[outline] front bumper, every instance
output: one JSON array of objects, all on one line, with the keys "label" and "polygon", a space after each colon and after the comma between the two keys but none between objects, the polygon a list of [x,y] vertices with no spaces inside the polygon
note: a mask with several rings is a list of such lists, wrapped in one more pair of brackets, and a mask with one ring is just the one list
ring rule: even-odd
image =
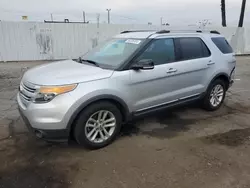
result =
[{"label": "front bumper", "polygon": [[64,142],[68,141],[69,135],[69,130],[65,129],[57,130],[46,130],[33,128],[26,116],[25,116],[20,108],[19,107],[19,112],[21,116],[29,131],[34,134],[37,138],[42,139],[48,141]]},{"label": "front bumper", "polygon": [[70,106],[70,98],[68,95],[60,96],[68,102],[64,103],[59,97],[55,100],[45,104],[35,104],[31,102],[27,105],[23,103],[19,93],[18,92],[17,99],[20,114],[25,123],[31,133],[32,132],[37,137],[45,140],[52,141],[67,141],[69,137],[70,129],[66,126],[68,121],[66,117],[67,112]]}]

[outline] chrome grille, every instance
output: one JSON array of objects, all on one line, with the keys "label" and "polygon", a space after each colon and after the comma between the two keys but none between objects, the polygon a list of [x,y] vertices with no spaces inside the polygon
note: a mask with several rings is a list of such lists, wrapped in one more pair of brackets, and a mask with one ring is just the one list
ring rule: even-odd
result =
[{"label": "chrome grille", "polygon": [[20,94],[22,98],[28,101],[32,100],[30,99],[32,98],[25,95],[25,94],[20,91]]},{"label": "chrome grille", "polygon": [[36,86],[29,83],[23,82],[21,82],[19,89],[19,91],[20,97],[24,105],[27,106],[27,104],[32,100],[32,96],[33,98],[37,89],[37,87]]},{"label": "chrome grille", "polygon": [[32,88],[26,85],[25,86],[22,82],[22,87],[26,90],[31,93],[33,93],[37,90],[34,88]]}]

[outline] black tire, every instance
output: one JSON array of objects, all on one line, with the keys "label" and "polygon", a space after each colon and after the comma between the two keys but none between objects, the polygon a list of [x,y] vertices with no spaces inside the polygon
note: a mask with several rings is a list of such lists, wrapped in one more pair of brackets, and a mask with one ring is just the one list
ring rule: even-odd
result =
[{"label": "black tire", "polygon": [[[223,103],[224,99],[225,99],[226,89],[226,85],[225,81],[224,81],[220,79],[217,79],[211,83],[208,88],[205,96],[203,99],[202,104],[203,102],[203,109],[207,110],[208,111],[214,111],[220,108]],[[210,101],[210,96],[212,91],[217,85],[221,85],[223,88],[223,96],[222,100],[219,105],[215,106],[212,105]]]},{"label": "black tire", "polygon": [[[121,129],[122,121],[122,116],[120,111],[117,107],[117,106],[107,101],[102,101],[92,104],[84,109],[79,115],[75,125],[74,132],[74,136],[77,143],[89,149],[98,149],[106,146],[113,142],[119,133]],[[111,137],[104,141],[105,142],[97,143],[91,142],[87,137],[85,133],[85,130],[86,124],[88,120],[91,116],[92,115],[101,110],[106,110],[111,112],[114,116],[116,120],[116,124],[115,129]]]}]

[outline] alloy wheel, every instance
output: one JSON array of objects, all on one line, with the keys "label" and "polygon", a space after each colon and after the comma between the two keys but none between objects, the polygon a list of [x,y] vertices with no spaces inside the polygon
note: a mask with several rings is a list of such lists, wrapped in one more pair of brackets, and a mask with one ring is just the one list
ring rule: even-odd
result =
[{"label": "alloy wheel", "polygon": [[109,139],[113,134],[115,130],[116,126],[116,119],[113,113],[109,111],[105,110],[101,110],[97,112],[96,112],[90,116],[86,123],[85,130],[85,134],[88,140],[94,143],[101,143]]},{"label": "alloy wheel", "polygon": [[211,92],[210,97],[210,104],[214,107],[216,107],[220,105],[223,99],[224,95],[224,89],[222,85],[218,84],[219,85],[215,85]]}]

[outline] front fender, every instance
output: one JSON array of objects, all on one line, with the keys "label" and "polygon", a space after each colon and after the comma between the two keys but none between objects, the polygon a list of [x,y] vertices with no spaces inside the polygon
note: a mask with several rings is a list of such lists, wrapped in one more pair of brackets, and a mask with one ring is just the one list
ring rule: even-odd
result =
[{"label": "front fender", "polygon": [[118,92],[107,90],[101,90],[97,91],[94,91],[83,96],[77,100],[75,102],[69,110],[68,113],[68,118],[67,129],[71,129],[71,127],[78,114],[86,107],[92,103],[93,103],[100,100],[110,100],[114,101],[120,105],[122,106],[125,119],[125,120],[129,118],[130,110],[127,104],[127,101],[117,96],[122,96],[117,93]]}]

